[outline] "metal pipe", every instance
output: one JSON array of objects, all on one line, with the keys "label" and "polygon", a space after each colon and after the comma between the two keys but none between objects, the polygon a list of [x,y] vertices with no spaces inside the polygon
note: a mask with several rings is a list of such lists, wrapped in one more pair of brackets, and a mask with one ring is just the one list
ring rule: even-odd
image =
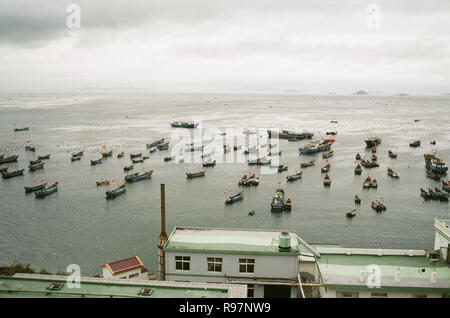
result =
[{"label": "metal pipe", "polygon": [[165,227],[165,184],[161,184],[161,234],[166,234]]}]

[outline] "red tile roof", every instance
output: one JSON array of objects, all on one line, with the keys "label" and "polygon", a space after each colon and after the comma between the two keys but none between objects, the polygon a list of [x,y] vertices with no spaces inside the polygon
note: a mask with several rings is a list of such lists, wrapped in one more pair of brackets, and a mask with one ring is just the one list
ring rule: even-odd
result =
[{"label": "red tile roof", "polygon": [[144,265],[138,256],[135,256],[130,258],[110,263],[102,265],[101,267],[107,267],[109,271],[110,271],[112,275],[116,275],[125,272],[139,268],[143,268],[145,266]]}]

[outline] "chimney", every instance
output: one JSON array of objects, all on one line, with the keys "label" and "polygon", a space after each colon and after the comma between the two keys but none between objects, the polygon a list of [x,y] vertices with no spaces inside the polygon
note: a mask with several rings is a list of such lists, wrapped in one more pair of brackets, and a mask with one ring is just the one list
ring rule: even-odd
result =
[{"label": "chimney", "polygon": [[165,184],[161,184],[161,232],[158,239],[158,279],[161,280],[165,280],[165,255],[163,249],[163,247],[167,241],[167,235],[165,229]]}]

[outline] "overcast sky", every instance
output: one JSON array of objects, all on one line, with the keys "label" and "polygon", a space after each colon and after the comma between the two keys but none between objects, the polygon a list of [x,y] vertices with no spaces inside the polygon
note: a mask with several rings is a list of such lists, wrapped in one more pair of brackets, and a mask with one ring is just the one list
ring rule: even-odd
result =
[{"label": "overcast sky", "polygon": [[[33,89],[67,89],[93,87],[133,87],[160,90],[206,91],[217,90],[239,91],[244,90],[297,90],[307,92],[328,92],[349,93],[359,89],[392,93],[435,94],[450,93],[450,0],[389,0],[383,1],[346,0],[105,0],[0,0],[0,89],[28,90]],[[78,4],[81,10],[81,28],[69,29],[66,22],[69,15],[66,8],[73,3]]]}]

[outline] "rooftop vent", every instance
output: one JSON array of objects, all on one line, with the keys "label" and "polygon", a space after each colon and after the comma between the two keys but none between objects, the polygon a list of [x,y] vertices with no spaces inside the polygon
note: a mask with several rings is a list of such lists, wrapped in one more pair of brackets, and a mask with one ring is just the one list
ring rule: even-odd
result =
[{"label": "rooftop vent", "polygon": [[283,252],[287,252],[291,250],[291,239],[289,233],[290,232],[282,231],[279,237],[279,251]]}]

